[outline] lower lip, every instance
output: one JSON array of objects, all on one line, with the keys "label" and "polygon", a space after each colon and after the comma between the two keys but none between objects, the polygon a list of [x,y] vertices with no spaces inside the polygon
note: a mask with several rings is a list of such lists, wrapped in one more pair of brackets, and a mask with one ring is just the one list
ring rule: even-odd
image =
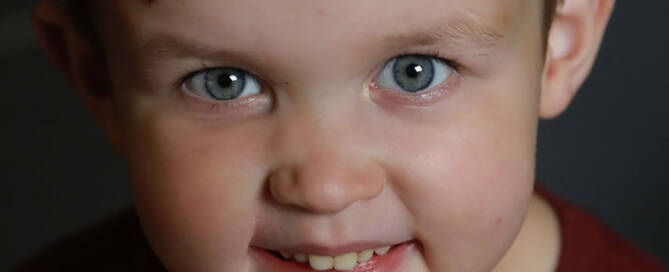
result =
[{"label": "lower lip", "polygon": [[[359,264],[352,270],[347,270],[354,272],[394,272],[403,262],[407,255],[407,252],[414,247],[414,243],[410,242],[407,242],[394,247],[384,255],[375,255],[365,263]],[[262,271],[281,272],[312,272],[316,270],[313,270],[308,263],[301,263],[297,262],[293,259],[289,260],[283,260],[273,255],[266,250],[258,248],[252,248],[251,255],[258,260]],[[332,269],[326,271],[337,271]]]}]

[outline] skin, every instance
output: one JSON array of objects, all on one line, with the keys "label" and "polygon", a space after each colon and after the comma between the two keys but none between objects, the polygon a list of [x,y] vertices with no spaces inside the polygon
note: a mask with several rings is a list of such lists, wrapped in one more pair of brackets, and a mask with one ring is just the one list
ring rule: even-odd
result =
[{"label": "skin", "polygon": [[[415,239],[420,247],[410,253],[401,271],[549,271],[554,268],[559,250],[558,222],[549,206],[533,195],[535,143],[538,119],[562,112],[589,70],[600,40],[584,40],[590,34],[601,37],[614,1],[567,1],[556,20],[563,24],[553,32],[546,49],[541,28],[541,0],[490,0],[344,1],[245,1],[223,0],[157,1],[152,4],[123,0],[99,2],[99,29],[104,54],[96,51],[50,6],[36,12],[38,34],[40,23],[58,23],[70,33],[66,39],[74,54],[56,50],[45,34],[41,41],[50,57],[59,63],[107,131],[110,141],[128,158],[137,208],[146,234],[157,255],[171,271],[258,271],[257,263],[249,254],[249,246],[277,249],[304,243],[330,247],[363,241],[384,241],[390,244]],[[431,54],[437,50],[441,58],[455,61],[461,67],[424,99],[374,85],[376,77],[388,60],[400,54]],[[178,83],[188,74],[203,67],[233,66],[255,74],[263,86],[263,92],[231,102],[215,102],[187,94]],[[495,34],[471,42],[444,42],[428,45],[409,39],[416,30],[450,22],[460,17],[490,28]],[[111,96],[99,98],[86,93],[96,84],[82,74],[102,55],[107,61],[102,73]],[[165,41],[176,38],[199,44],[198,50],[179,50]],[[596,12],[585,12],[583,6],[598,4]],[[217,53],[198,54],[214,48]],[[572,22],[567,15],[581,16]]]}]

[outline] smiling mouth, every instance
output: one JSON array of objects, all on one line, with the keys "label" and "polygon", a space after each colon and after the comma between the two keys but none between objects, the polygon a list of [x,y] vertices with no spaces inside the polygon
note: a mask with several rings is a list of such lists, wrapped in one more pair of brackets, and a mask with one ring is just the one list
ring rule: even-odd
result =
[{"label": "smiling mouth", "polygon": [[404,243],[371,249],[367,249],[356,252],[345,253],[335,256],[327,256],[296,252],[286,252],[257,248],[253,248],[263,260],[263,263],[268,266],[269,270],[274,272],[293,271],[301,272],[314,271],[342,271],[365,272],[390,272],[395,270],[400,264],[404,258],[406,251],[413,246],[413,242],[406,242]]}]

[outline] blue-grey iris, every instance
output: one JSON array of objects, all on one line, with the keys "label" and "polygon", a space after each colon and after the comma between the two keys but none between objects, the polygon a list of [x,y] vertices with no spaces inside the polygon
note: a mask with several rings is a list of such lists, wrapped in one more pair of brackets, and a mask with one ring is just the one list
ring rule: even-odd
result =
[{"label": "blue-grey iris", "polygon": [[206,89],[207,93],[213,98],[217,100],[229,100],[234,99],[240,96],[244,90],[246,85],[246,73],[240,69],[230,68],[215,68],[207,71],[205,75]]},{"label": "blue-grey iris", "polygon": [[430,86],[434,78],[435,74],[433,61],[431,57],[419,55],[408,55],[397,57],[392,68],[393,79],[397,85],[407,92],[418,92],[423,90]]}]

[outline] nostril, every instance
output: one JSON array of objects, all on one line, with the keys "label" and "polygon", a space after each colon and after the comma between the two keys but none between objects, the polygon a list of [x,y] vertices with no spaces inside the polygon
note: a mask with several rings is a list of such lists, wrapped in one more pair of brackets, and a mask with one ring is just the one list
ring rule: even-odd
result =
[{"label": "nostril", "polygon": [[276,173],[270,177],[269,182],[269,188],[271,197],[278,203],[283,205],[294,206],[299,206],[301,205],[299,189],[294,179],[286,174]]},{"label": "nostril", "polygon": [[297,165],[286,165],[272,172],[268,179],[271,196],[277,203],[288,206],[294,206],[312,213],[330,214],[339,212],[357,201],[363,201],[372,199],[380,195],[383,190],[386,179],[386,173],[382,167],[373,163],[354,160],[345,160],[338,158],[330,158],[326,155]]}]

